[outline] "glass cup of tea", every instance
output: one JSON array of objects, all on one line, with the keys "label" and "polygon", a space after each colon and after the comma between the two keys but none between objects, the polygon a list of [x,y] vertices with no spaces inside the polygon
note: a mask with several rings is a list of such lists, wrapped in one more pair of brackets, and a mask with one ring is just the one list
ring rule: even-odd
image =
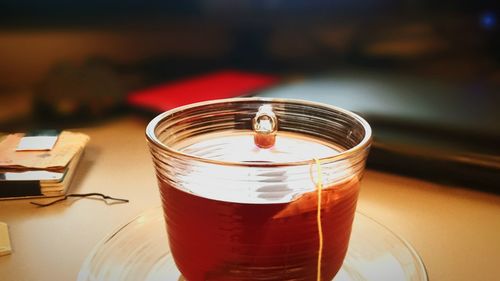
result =
[{"label": "glass cup of tea", "polygon": [[347,251],[358,195],[360,182],[371,142],[371,129],[366,121],[354,113],[329,105],[299,100],[255,98],[235,98],[197,103],[181,107],[162,113],[149,123],[146,133],[158,180],[170,249],[176,265],[187,281],[222,280],[332,280],[340,268]]}]

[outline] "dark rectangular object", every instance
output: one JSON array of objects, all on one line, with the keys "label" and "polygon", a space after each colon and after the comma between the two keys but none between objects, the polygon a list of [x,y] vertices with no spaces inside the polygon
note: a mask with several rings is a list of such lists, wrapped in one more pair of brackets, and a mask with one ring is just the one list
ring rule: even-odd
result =
[{"label": "dark rectangular object", "polygon": [[41,190],[40,181],[4,181],[0,180],[0,198],[26,197],[33,196],[42,196]]}]

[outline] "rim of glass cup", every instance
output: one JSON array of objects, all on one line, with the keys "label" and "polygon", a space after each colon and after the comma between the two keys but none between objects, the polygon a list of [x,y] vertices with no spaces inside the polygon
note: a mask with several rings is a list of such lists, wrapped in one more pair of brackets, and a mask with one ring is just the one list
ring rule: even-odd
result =
[{"label": "rim of glass cup", "polygon": [[225,161],[211,159],[189,154],[173,148],[166,145],[159,140],[155,133],[158,124],[168,117],[176,114],[185,110],[220,103],[239,103],[246,102],[281,103],[292,103],[312,107],[320,107],[339,112],[348,116],[356,120],[363,127],[365,134],[362,140],[353,147],[334,155],[317,159],[321,163],[328,163],[346,159],[369,147],[372,139],[372,131],[368,122],[358,115],[350,111],[328,104],[298,99],[268,98],[253,97],[244,97],[240,98],[233,98],[212,100],[194,103],[179,107],[163,112],[150,121],[146,128],[146,137],[148,141],[156,147],[178,157],[183,159],[202,162],[212,164],[230,166],[253,167],[271,167],[294,166],[310,165],[316,161],[316,159],[286,162],[247,162]]}]

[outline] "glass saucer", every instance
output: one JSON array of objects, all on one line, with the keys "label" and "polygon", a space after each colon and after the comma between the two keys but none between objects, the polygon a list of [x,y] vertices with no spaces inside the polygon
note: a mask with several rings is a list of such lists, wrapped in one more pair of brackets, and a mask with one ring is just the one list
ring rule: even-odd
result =
[{"label": "glass saucer", "polygon": [[[176,267],[169,250],[166,234],[162,209],[158,207],[144,213],[122,227],[99,243],[88,256],[84,262],[78,276],[78,281],[116,281],[120,280],[169,281],[184,281]],[[424,265],[414,249],[404,240],[396,235],[388,229],[367,216],[357,212],[356,215],[347,256],[341,269],[333,281],[428,281]]]}]

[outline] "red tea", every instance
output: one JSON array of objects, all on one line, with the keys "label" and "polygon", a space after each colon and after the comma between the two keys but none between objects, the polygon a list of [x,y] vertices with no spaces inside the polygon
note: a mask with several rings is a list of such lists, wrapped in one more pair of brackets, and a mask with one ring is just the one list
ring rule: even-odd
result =
[{"label": "red tea", "polygon": [[332,106],[305,101],[280,99],[241,98],[193,104],[163,113],[150,122],[146,131],[159,183],[171,252],[178,269],[188,281],[227,280],[231,281],[252,280],[307,281],[332,279],[340,268],[346,254],[359,190],[359,179],[363,171],[371,136],[369,125],[357,115]]},{"label": "red tea", "polygon": [[[257,203],[236,203],[204,198],[170,186],[160,179],[160,188],[167,227],[169,242],[172,254],[178,268],[185,278],[190,281],[221,280],[308,280],[316,280],[319,238],[317,224],[317,191],[305,193],[292,202],[263,204]],[[323,233],[323,250],[321,262],[321,272],[322,280],[332,280],[341,266],[346,253],[358,195],[359,183],[355,177],[346,182],[323,189],[321,199],[321,213]]]}]

